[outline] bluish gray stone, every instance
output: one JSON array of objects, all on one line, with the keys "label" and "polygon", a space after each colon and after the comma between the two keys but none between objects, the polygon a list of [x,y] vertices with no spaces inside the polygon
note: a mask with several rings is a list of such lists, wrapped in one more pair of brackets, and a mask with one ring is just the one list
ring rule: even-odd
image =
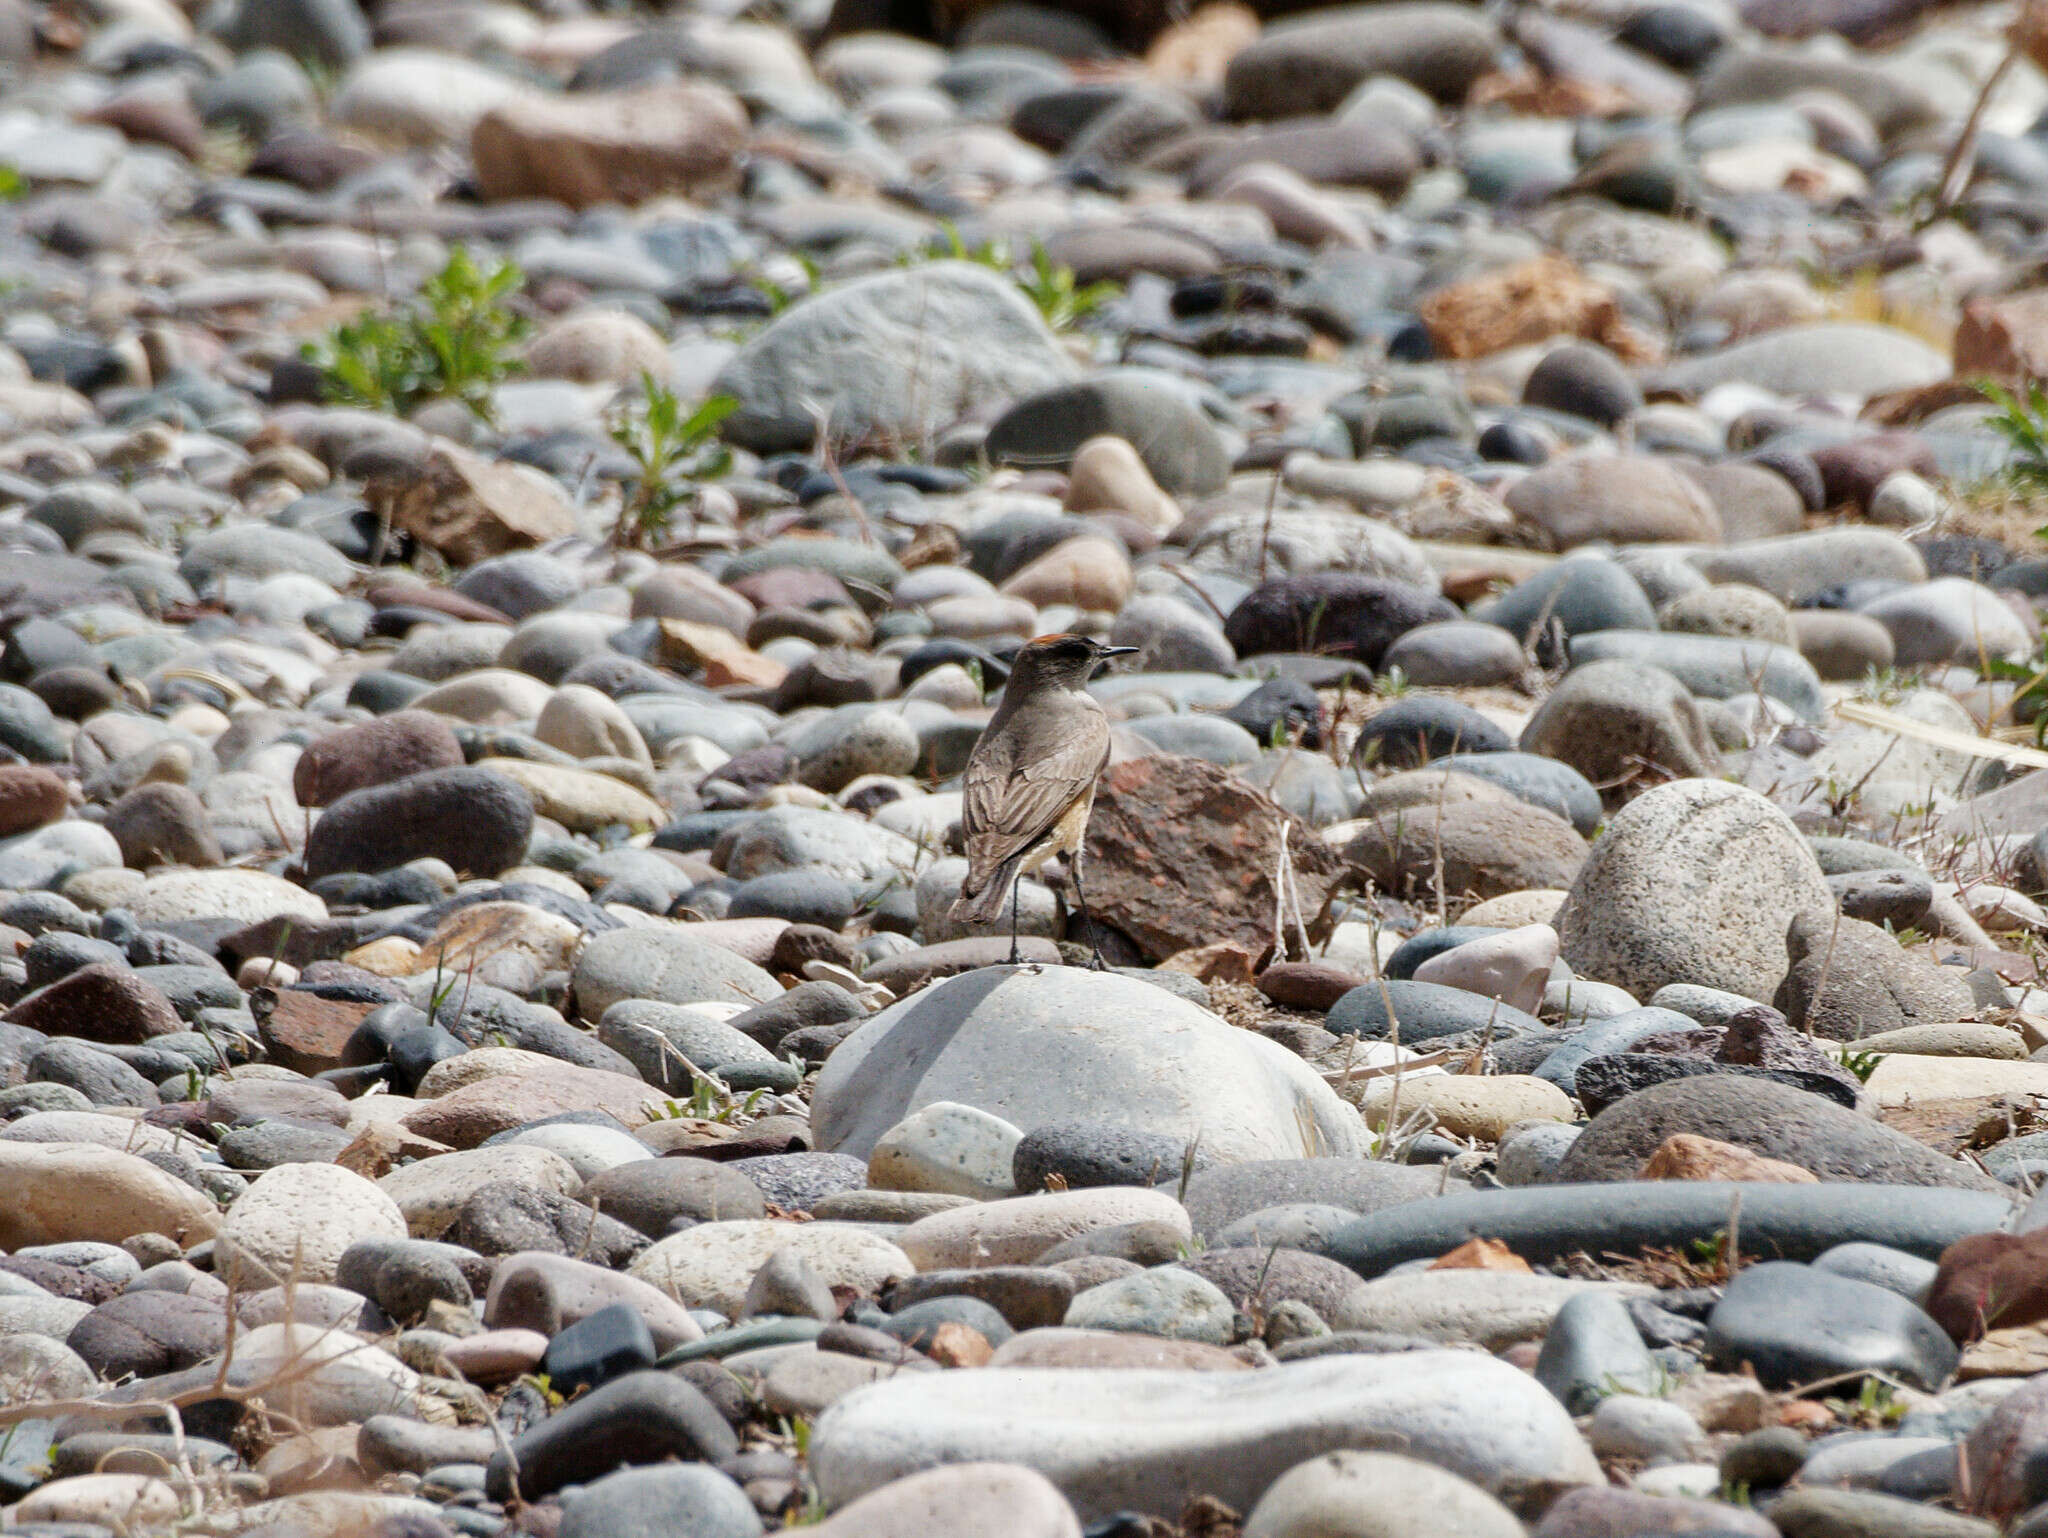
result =
[{"label": "bluish gray stone", "polygon": [[683,1463],[624,1469],[589,1484],[563,1502],[559,1528],[560,1538],[760,1538],[764,1526],[744,1491],[725,1474],[700,1464]]},{"label": "bluish gray stone", "polygon": [[1615,561],[1595,556],[1578,556],[1561,561],[1492,599],[1472,606],[1470,619],[1499,626],[1526,644],[1538,626],[1554,616],[1568,637],[1611,629],[1654,631],[1657,627],[1655,610],[1634,578]]},{"label": "bluish gray stone", "polygon": [[1566,763],[1520,751],[1477,754],[1456,754],[1438,761],[1435,767],[1472,775],[1490,781],[1519,799],[1548,810],[1569,821],[1582,835],[1590,837],[1603,819],[1603,807],[1599,793],[1585,777]]},{"label": "bluish gray stone", "polygon": [[1545,1058],[1535,1073],[1570,1094],[1574,1093],[1577,1069],[1595,1056],[1625,1051],[1636,1043],[1653,1036],[1696,1029],[1694,1020],[1673,1010],[1650,1006],[1602,1019],[1584,1027]]},{"label": "bluish gray stone", "polygon": [[1730,1371],[1749,1365],[1767,1387],[1780,1388],[1859,1371],[1885,1372],[1931,1392],[1942,1386],[1957,1365],[1958,1349],[1938,1324],[1913,1304],[1887,1289],[1791,1262],[1769,1262],[1739,1271],[1709,1317],[1708,1356]]},{"label": "bluish gray stone", "polygon": [[1603,1398],[1613,1394],[1654,1394],[1664,1374],[1643,1343],[1625,1305],[1610,1293],[1584,1292],[1567,1299],[1550,1324],[1535,1367],[1536,1378],[1575,1416],[1591,1413]]},{"label": "bluish gray stone", "polygon": [[1693,694],[1706,699],[1724,699],[1758,691],[1787,705],[1805,720],[1818,723],[1825,718],[1826,705],[1818,676],[1809,662],[1789,647],[1729,637],[1668,634],[1639,630],[1611,630],[1575,637],[1568,645],[1573,668],[1600,661],[1616,660],[1656,666],[1671,674]]}]

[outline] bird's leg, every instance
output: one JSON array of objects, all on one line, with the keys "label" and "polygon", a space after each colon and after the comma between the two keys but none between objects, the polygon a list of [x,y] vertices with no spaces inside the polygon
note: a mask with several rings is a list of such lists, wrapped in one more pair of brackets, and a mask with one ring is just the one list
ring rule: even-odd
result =
[{"label": "bird's leg", "polygon": [[1006,965],[1017,966],[1021,961],[1018,932],[1021,881],[1023,872],[1021,864],[1012,879],[1010,898],[1011,913],[1010,948]]},{"label": "bird's leg", "polygon": [[1090,935],[1091,953],[1089,971],[1107,971],[1107,964],[1100,950],[1099,943],[1087,905],[1082,882],[1082,851],[1077,847],[1068,858],[1069,869],[1081,918]]}]

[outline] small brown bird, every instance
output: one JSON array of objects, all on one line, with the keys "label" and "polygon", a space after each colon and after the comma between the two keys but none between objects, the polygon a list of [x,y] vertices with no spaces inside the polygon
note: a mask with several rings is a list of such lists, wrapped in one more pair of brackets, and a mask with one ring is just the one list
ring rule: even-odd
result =
[{"label": "small brown bird", "polygon": [[[1085,687],[1100,662],[1138,649],[1104,646],[1082,635],[1054,634],[1034,638],[1017,651],[1001,703],[975,745],[965,771],[962,827],[969,868],[950,913],[956,920],[985,923],[997,917],[1025,871],[1056,854],[1065,855],[1083,920],[1089,916],[1081,883],[1081,854],[1097,781],[1111,754],[1107,716]],[[1013,900],[1009,965],[1018,964],[1017,915]],[[1098,949],[1092,965],[1104,966]]]}]

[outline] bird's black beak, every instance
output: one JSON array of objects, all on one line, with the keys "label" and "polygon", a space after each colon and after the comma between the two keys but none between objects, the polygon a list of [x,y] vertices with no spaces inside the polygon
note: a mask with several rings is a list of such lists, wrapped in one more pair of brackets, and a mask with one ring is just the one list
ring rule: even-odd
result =
[{"label": "bird's black beak", "polygon": [[1121,646],[1117,647],[1100,647],[1097,654],[1099,659],[1107,659],[1120,656],[1136,654],[1141,648],[1133,646]]}]

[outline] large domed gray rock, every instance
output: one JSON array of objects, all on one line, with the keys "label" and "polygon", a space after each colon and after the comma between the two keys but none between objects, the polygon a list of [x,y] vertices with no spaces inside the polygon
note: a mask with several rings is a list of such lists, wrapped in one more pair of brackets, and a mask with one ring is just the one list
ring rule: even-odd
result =
[{"label": "large domed gray rock", "polygon": [[1547,353],[1525,381],[1522,402],[1583,417],[1610,428],[1643,407],[1642,389],[1612,353],[1596,344],[1572,341]]},{"label": "large domed gray rock", "polygon": [[1812,1171],[1822,1180],[1997,1190],[1997,1183],[1960,1160],[1949,1159],[1871,1118],[1773,1080],[1731,1073],[1677,1079],[1627,1096],[1594,1117],[1558,1164],[1552,1180],[1562,1183],[1633,1180],[1645,1160],[1671,1135],[1690,1134],[1725,1141]]},{"label": "large domed gray rock", "polygon": [[1527,723],[1520,739],[1520,750],[1565,762],[1596,784],[1619,782],[1648,765],[1686,778],[1712,775],[1719,759],[1709,726],[1696,700],[1678,680],[1658,667],[1609,660],[1577,668],[1567,675]]},{"label": "large domed gray rock", "polygon": [[820,429],[812,407],[824,408],[834,437],[923,442],[976,410],[1062,384],[1073,377],[1075,367],[1029,301],[1005,278],[973,263],[945,262],[877,274],[825,290],[793,306],[743,346],[713,381],[712,392],[732,396],[740,405],[723,427],[727,439],[758,452],[807,449]]},{"label": "large domed gray rock", "polygon": [[344,871],[376,873],[416,859],[439,858],[460,874],[493,875],[523,859],[534,821],[533,801],[526,790],[502,774],[472,766],[429,771],[345,794],[321,813],[306,844],[305,863],[309,879]]},{"label": "large domed gray rock", "polygon": [[576,960],[571,985],[580,1012],[587,1018],[599,1018],[621,1000],[650,1000],[676,1005],[710,1001],[754,1005],[774,999],[783,991],[772,975],[727,948],[689,934],[686,925],[667,924],[616,929],[590,936]]},{"label": "large domed gray rock", "polygon": [[1672,983],[1697,983],[1767,1002],[1790,965],[1785,934],[1795,914],[1833,915],[1833,896],[1808,844],[1779,809],[1753,791],[1718,781],[1681,780],[1648,791],[1616,815],[1593,846],[1555,919],[1564,958],[1579,976],[1618,985],[1641,999]]},{"label": "large domed gray rock", "polygon": [[820,1076],[812,1105],[818,1147],[866,1158],[883,1134],[912,1112],[937,1101],[953,1101],[991,1112],[1027,1132],[1058,1121],[1100,1120],[1183,1139],[1200,1134],[1203,1149],[1219,1160],[1302,1157],[1312,1153],[1351,1154],[1364,1151],[1362,1123],[1299,1058],[1261,1037],[1236,1030],[1205,1009],[1137,979],[1070,968],[983,968],[936,984],[868,1020],[834,1052]]}]

